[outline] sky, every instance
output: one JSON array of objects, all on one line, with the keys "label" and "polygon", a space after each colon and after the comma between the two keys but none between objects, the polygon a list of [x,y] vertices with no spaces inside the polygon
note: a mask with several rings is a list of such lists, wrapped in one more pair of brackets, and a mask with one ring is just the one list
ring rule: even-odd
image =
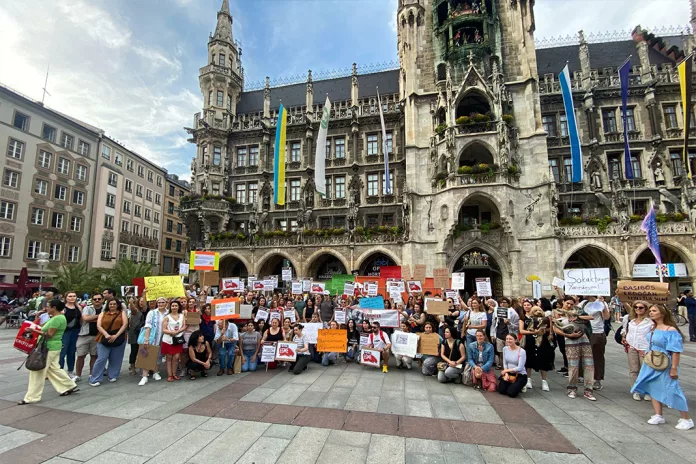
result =
[{"label": "sky", "polygon": [[[41,100],[46,71],[49,66],[47,106],[99,127],[132,150],[186,179],[190,177],[189,165],[196,151],[182,127],[193,125],[193,114],[201,110],[202,98],[198,83],[198,69],[206,63],[208,35],[214,30],[221,0],[1,0],[0,10],[0,82],[36,100]],[[352,63],[371,64],[397,61],[395,18],[398,0],[230,0],[234,37],[242,43],[242,63],[248,83],[261,81],[267,76],[278,78],[305,74],[309,68],[316,72],[349,68]],[[575,35],[582,28],[586,33],[633,29],[637,24],[647,27],[687,25],[690,15],[689,0],[536,0],[536,37]]]}]

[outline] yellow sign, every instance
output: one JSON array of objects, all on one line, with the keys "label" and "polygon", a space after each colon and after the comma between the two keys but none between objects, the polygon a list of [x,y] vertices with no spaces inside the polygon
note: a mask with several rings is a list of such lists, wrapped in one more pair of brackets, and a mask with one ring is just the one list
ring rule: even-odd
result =
[{"label": "yellow sign", "polygon": [[185,291],[180,276],[154,276],[144,277],[146,291],[147,291],[147,300],[155,300],[161,297],[167,298],[182,297],[186,297]]},{"label": "yellow sign", "polygon": [[528,282],[539,281],[542,279],[536,275],[533,274],[528,276],[527,275],[526,279]]},{"label": "yellow sign", "polygon": [[318,329],[317,348],[317,352],[326,352],[345,353],[347,350],[347,331],[340,329]]}]

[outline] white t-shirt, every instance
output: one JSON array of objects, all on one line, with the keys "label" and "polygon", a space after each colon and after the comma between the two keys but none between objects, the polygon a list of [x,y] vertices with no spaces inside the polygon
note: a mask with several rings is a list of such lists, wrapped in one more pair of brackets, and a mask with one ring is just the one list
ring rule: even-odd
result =
[{"label": "white t-shirt", "polygon": [[374,333],[370,334],[372,345],[374,349],[384,349],[389,341],[388,336],[384,332],[380,330],[379,333]]},{"label": "white t-shirt", "polygon": [[[486,323],[487,317],[487,313],[483,311],[477,312],[471,311],[469,315],[469,321],[470,321],[469,325],[479,326]],[[471,329],[467,329],[467,334],[475,337],[477,329],[473,329],[469,328]],[[484,324],[483,330],[485,330],[485,326]]]},{"label": "white t-shirt", "polygon": [[607,307],[606,304],[596,299],[596,301],[585,304],[583,308],[586,314],[593,316],[593,318],[590,322],[593,334],[597,334],[604,333],[604,319],[602,313],[602,311]]}]

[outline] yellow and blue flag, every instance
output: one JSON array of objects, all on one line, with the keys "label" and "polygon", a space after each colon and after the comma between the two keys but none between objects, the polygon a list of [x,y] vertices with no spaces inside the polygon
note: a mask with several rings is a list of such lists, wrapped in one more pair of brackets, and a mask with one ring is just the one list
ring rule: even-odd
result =
[{"label": "yellow and blue flag", "polygon": [[274,203],[278,205],[285,205],[285,177],[286,155],[286,136],[287,114],[285,107],[281,103],[278,113],[278,119],[276,127],[276,133],[274,159]]}]

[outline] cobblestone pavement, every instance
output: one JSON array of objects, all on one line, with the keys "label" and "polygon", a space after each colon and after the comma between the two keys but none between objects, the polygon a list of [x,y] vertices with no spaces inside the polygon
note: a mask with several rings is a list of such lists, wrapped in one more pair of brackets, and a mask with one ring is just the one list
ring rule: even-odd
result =
[{"label": "cobblestone pavement", "polygon": [[[482,393],[461,385],[441,384],[414,371],[392,369],[387,374],[351,363],[325,367],[315,364],[298,377],[280,370],[173,382],[159,381],[138,388],[138,378],[127,375],[127,365],[118,381],[94,388],[82,381],[80,393],[62,399],[47,385],[43,401],[37,405],[17,406],[27,387],[28,372],[17,367],[25,357],[11,347],[15,331],[0,328],[0,463],[71,463],[201,463],[214,461],[249,463],[402,463],[621,463],[696,462],[696,430],[681,432],[674,429],[679,413],[666,410],[667,425],[656,427],[645,423],[652,413],[650,402],[632,400],[624,350],[610,338],[607,345],[607,378],[594,404],[580,397],[572,400],[565,397],[565,377],[549,372],[550,393],[539,391],[539,374],[533,374],[534,388],[515,400],[493,393]],[[692,407],[696,398],[696,344],[688,343],[682,360],[681,383]]]}]

